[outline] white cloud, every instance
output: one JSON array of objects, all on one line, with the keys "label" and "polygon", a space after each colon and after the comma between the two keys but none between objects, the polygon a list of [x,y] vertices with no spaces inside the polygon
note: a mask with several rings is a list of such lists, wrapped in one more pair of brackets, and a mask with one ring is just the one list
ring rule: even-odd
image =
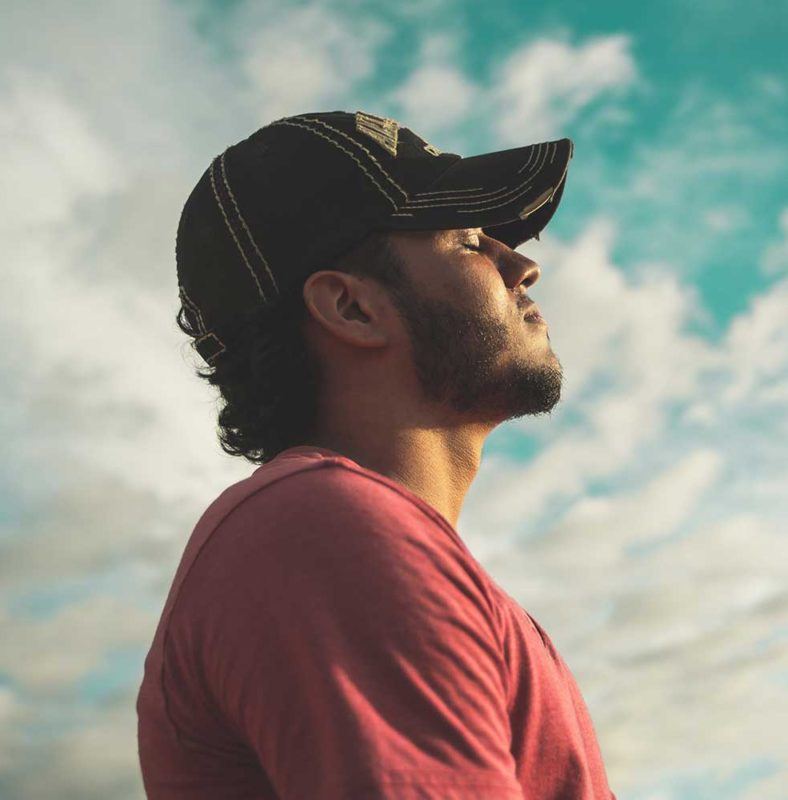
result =
[{"label": "white cloud", "polygon": [[104,195],[121,187],[125,172],[123,166],[107,144],[91,127],[80,111],[62,98],[52,80],[43,80],[21,69],[11,69],[6,76],[9,92],[0,110],[0,142],[3,146],[6,190],[0,203],[0,225],[9,232],[13,229],[22,230],[26,225],[60,222],[70,214],[77,199],[85,194]]},{"label": "white cloud", "polygon": [[99,708],[84,708],[71,714],[71,724],[61,736],[38,736],[27,747],[17,752],[17,757],[6,772],[4,786],[12,787],[8,798],[35,798],[56,795],[64,800],[141,800],[145,797],[139,774],[137,747],[136,717],[133,692],[121,692]]},{"label": "white cloud", "polygon": [[459,42],[456,38],[443,34],[432,34],[422,42],[420,55],[415,66],[406,79],[390,94],[390,99],[400,110],[400,122],[420,135],[429,137],[436,135],[464,119],[473,109],[480,91],[479,87],[468,79],[457,65]]},{"label": "white cloud", "polygon": [[74,683],[101,666],[105,654],[117,648],[139,644],[152,637],[156,621],[147,610],[140,609],[117,597],[95,594],[84,600],[68,604],[44,619],[2,612],[0,622],[4,631],[4,646],[0,656],[0,669],[21,689],[42,695],[55,694],[72,688]]},{"label": "white cloud", "polygon": [[728,328],[725,345],[732,376],[720,398],[722,408],[729,408],[736,404],[757,402],[777,381],[784,381],[788,376],[788,290],[788,278],[777,283],[767,292],[755,298],[746,312],[735,319]]},{"label": "white cloud", "polygon": [[[707,270],[717,279],[739,287],[743,282],[730,273],[756,268],[761,215],[765,200],[785,177],[787,162],[779,135],[772,133],[785,117],[763,89],[733,99],[716,95],[700,84],[689,82],[681,91],[678,101],[655,125],[651,135],[630,140],[615,163],[590,153],[574,165],[570,174],[575,195],[592,209],[598,208],[619,221],[621,228],[620,248],[634,259],[668,259],[688,278]],[[765,263],[774,268],[780,262],[780,246],[778,242],[774,256],[765,255]]]},{"label": "white cloud", "polygon": [[[90,708],[72,692],[119,648],[147,647],[186,536],[209,500],[253,466],[221,455],[214,437],[215,401],[183,361],[183,336],[175,329],[174,232],[182,201],[214,153],[269,119],[322,104],[356,108],[355,86],[375,73],[374,53],[388,34],[382,25],[310,5],[293,9],[249,3],[218,18],[223,44],[241,56],[224,64],[198,35],[183,8],[147,0],[141,4],[94,3],[79,17],[61,4],[18,4],[9,9],[0,44],[16,66],[0,82],[0,137],[13,191],[0,210],[6,249],[0,335],[15,346],[2,352],[4,442],[9,456],[3,494],[14,498],[2,535],[1,579],[7,598],[76,586],[78,597],[45,619],[2,610],[3,647],[0,668],[12,683],[0,687],[0,769],[13,797],[140,798],[133,702],[136,685]],[[687,330],[705,310],[667,257],[625,270],[611,255],[623,227],[599,216],[568,241],[546,236],[537,246],[546,271],[533,293],[549,320],[552,342],[566,370],[565,396],[552,418],[511,423],[506,435],[535,433],[542,449],[529,465],[487,458],[462,516],[463,536],[502,584],[543,621],[582,684],[620,795],[656,777],[657,765],[688,765],[687,741],[704,741],[703,764],[719,774],[743,752],[778,757],[788,748],[777,716],[784,690],[777,680],[786,667],[778,636],[785,623],[783,446],[788,398],[783,281],[763,291],[713,345]],[[474,117],[468,96],[481,103],[482,114],[510,103],[497,134],[514,145],[552,135],[603,100],[600,116],[621,117],[614,100],[638,78],[627,36],[598,37],[574,47],[559,39],[539,40],[500,64],[501,91],[484,100],[458,65],[456,41],[428,35],[409,81],[395,88],[416,131]],[[692,154],[674,161],[664,149],[640,166],[655,173],[629,184],[655,199],[692,165]],[[694,182],[725,165],[751,166],[719,149],[691,175]],[[716,201],[704,219],[712,227],[735,218],[732,205]],[[732,151],[750,139],[740,128],[721,126]],[[424,98],[430,85],[443,88],[433,107]],[[751,412],[769,409],[764,432]],[[782,782],[756,796],[776,800]],[[537,534],[521,542],[524,520]],[[702,119],[730,121],[726,111]],[[42,719],[55,730],[42,736]]]},{"label": "white cloud", "polygon": [[494,129],[499,140],[510,146],[517,146],[526,141],[540,141],[565,135],[563,128],[599,98],[614,99],[635,82],[638,76],[631,50],[631,37],[624,34],[592,37],[576,46],[562,39],[538,39],[509,54],[499,66],[492,82],[496,113]]},{"label": "white cloud", "polygon": [[387,26],[366,16],[338,15],[324,5],[316,3],[299,7],[250,3],[242,7],[237,23],[236,34],[242,51],[241,66],[250,88],[246,98],[250,106],[260,108],[268,119],[310,111],[327,110],[346,98],[355,84],[371,75],[375,65],[374,53],[384,42],[388,35]]},{"label": "white cloud", "polygon": [[[699,449],[682,456],[676,463],[672,463],[637,489],[619,496],[582,497],[563,515],[562,524],[575,531],[584,530],[584,538],[589,558],[593,558],[593,549],[604,550],[611,540],[618,543],[639,544],[669,537],[687,518],[709,487],[713,486],[720,473],[722,456],[713,449]],[[570,560],[576,563],[578,554],[573,547],[565,550],[563,557],[566,563]],[[586,536],[590,528],[594,529],[598,535]]]}]

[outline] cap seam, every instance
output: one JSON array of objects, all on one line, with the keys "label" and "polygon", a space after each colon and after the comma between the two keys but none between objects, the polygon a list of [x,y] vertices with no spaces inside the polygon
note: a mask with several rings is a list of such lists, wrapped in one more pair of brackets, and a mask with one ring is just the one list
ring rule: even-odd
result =
[{"label": "cap seam", "polygon": [[225,157],[227,150],[221,156],[220,161],[223,181],[234,206],[239,219],[244,228],[253,247],[269,276],[272,284],[278,296],[280,292],[274,276],[270,269],[266,260],[257,245],[240,209],[228,180],[225,163]]},{"label": "cap seam", "polygon": [[221,199],[218,192],[214,175],[214,170],[217,160],[221,160],[221,156],[217,156],[213,161],[209,170],[209,175],[212,189],[220,211],[228,229],[240,253],[245,264],[257,287],[260,296],[264,302],[268,302],[259,282],[258,277],[252,267],[228,217]]},{"label": "cap seam", "polygon": [[355,155],[340,144],[321,132],[316,130],[312,127],[287,120],[271,124],[280,125],[285,125],[297,127],[304,129],[324,139],[351,157],[396,210],[399,206]]},{"label": "cap seam", "polygon": [[[464,201],[445,203],[425,204],[417,205],[413,202],[406,203],[403,208],[407,209],[418,210],[422,208],[428,208],[447,207],[456,208],[459,206],[465,206],[472,205],[481,207],[462,211],[458,209],[458,213],[473,213],[476,211],[499,207],[508,203],[510,199],[496,205],[489,206],[476,200]],[[522,182],[510,189],[506,186],[496,190],[491,194],[503,196],[516,192],[526,183],[536,177],[542,170],[546,158],[547,150],[545,150],[544,157],[539,165],[534,167]],[[514,195],[511,200],[515,199],[531,188],[532,183],[525,189]],[[497,196],[489,199],[499,199]]]},{"label": "cap seam", "polygon": [[409,193],[399,185],[372,153],[372,152],[361,143],[345,132],[321,120],[311,117],[301,117],[301,119],[320,125],[328,129],[341,136],[364,151],[367,155],[375,164],[381,172],[392,185],[402,193],[406,200],[409,198]]}]

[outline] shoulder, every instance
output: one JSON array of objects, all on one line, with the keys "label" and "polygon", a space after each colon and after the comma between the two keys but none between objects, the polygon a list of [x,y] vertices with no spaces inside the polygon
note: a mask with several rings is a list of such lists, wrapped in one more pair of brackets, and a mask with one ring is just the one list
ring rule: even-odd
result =
[{"label": "shoulder", "polygon": [[201,556],[197,573],[225,573],[257,580],[275,570],[322,571],[330,564],[335,571],[356,570],[378,575],[406,571],[416,580],[433,575],[436,570],[464,581],[484,582],[479,565],[453,527],[436,510],[402,484],[343,457],[292,459],[292,463],[275,475],[260,468],[253,477],[260,483],[224,517]]},{"label": "shoulder", "polygon": [[229,581],[255,582],[279,569],[320,569],[345,557],[357,567],[373,571],[396,564],[408,563],[410,571],[419,572],[415,564],[454,563],[456,569],[474,570],[474,561],[456,532],[440,514],[404,485],[342,457],[302,457],[270,461],[247,478],[227,488],[205,511],[192,536],[184,566],[185,591],[199,587],[199,594],[204,596],[212,585],[225,592]]},{"label": "shoulder", "polygon": [[181,602],[181,618],[191,627],[199,622],[217,635],[229,625],[246,630],[281,614],[284,621],[305,614],[298,624],[303,628],[312,614],[332,626],[331,617],[359,630],[375,629],[386,619],[393,628],[409,617],[415,627],[435,624],[436,619],[457,614],[489,626],[494,604],[481,569],[449,524],[417,496],[386,477],[362,468],[350,460],[330,458],[305,462],[250,490],[220,522],[190,573]]},{"label": "shoulder", "polygon": [[382,474],[366,469],[346,458],[324,457],[319,459],[302,459],[275,474],[266,474],[264,469],[258,470],[252,478],[247,494],[237,502],[220,524],[221,537],[254,533],[260,536],[307,536],[317,528],[331,531],[334,536],[350,537],[355,532],[384,532],[393,528],[401,532],[405,529],[424,532],[458,543],[456,533],[441,515],[406,487]]}]

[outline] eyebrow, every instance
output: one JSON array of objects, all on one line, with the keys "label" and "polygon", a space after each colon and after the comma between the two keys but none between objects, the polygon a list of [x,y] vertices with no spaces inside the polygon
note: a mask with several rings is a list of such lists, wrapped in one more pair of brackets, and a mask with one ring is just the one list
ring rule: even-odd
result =
[{"label": "eyebrow", "polygon": [[460,237],[475,234],[479,234],[483,233],[483,228],[466,228],[462,229],[452,229],[452,235],[456,237]]}]

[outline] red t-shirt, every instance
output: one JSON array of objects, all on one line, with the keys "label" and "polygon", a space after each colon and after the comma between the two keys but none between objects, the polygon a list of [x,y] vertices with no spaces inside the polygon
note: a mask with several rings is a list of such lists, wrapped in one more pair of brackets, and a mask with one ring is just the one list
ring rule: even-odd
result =
[{"label": "red t-shirt", "polygon": [[544,630],[491,579],[443,516],[403,485],[330,450],[303,445],[287,450],[226,490],[207,508],[195,527],[174,578],[150,651],[137,699],[139,757],[148,798],[160,800],[613,800],[592,723],[575,681]]}]

